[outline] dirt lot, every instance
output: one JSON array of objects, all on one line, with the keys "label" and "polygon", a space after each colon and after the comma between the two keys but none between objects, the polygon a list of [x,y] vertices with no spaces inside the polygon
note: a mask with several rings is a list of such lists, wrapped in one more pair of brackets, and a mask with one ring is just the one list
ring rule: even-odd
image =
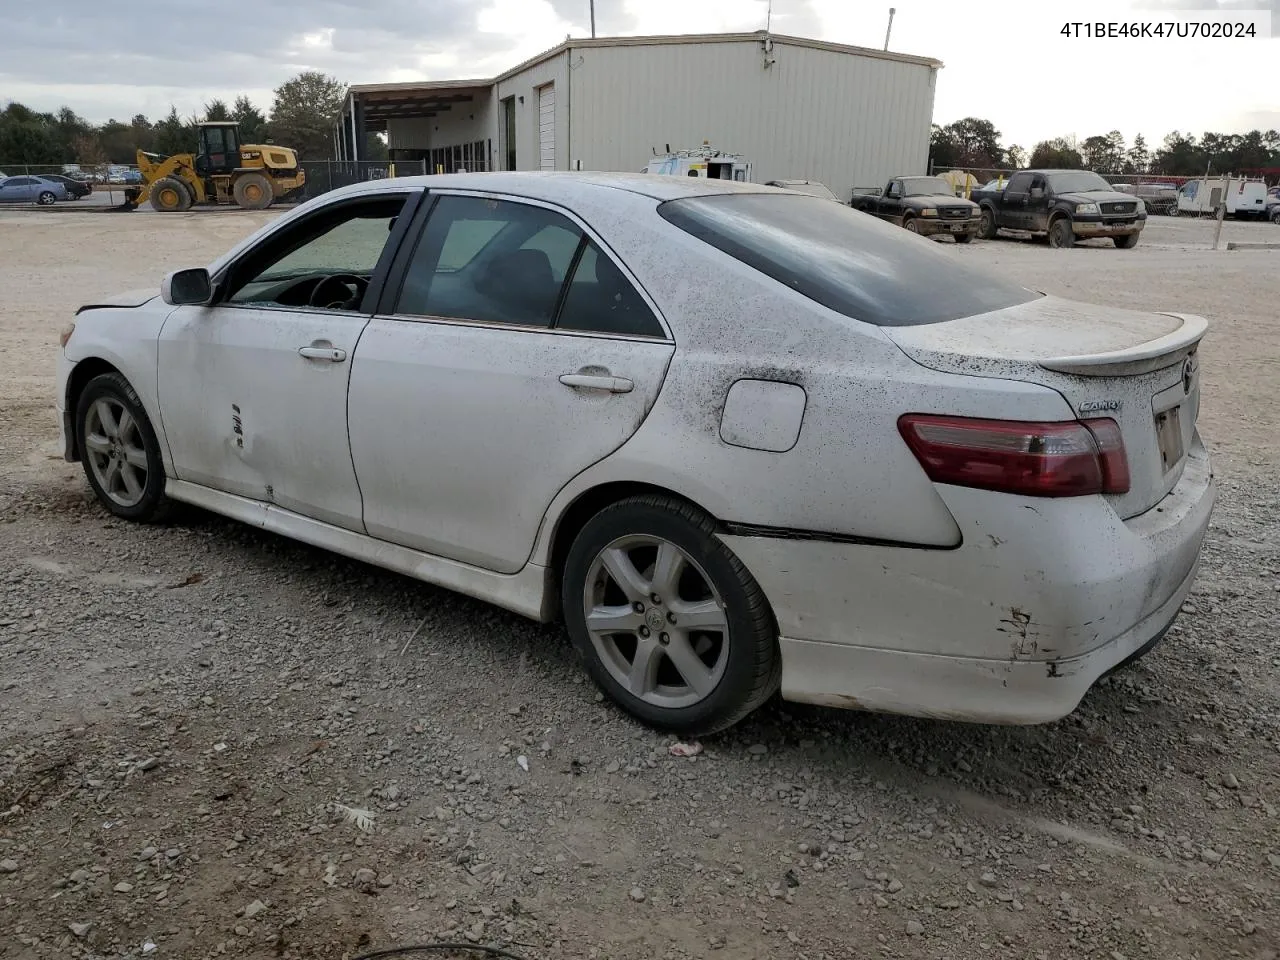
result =
[{"label": "dirt lot", "polygon": [[[382,946],[439,939],[496,942],[525,958],[997,958],[1276,957],[1280,947],[1280,479],[1280,321],[1280,252],[1210,252],[1210,224],[1154,220],[1135,251],[1093,245],[1065,252],[1017,241],[980,242],[954,252],[1047,291],[1121,306],[1201,312],[1214,322],[1204,348],[1203,432],[1216,453],[1221,497],[1196,591],[1167,642],[1146,660],[1100,685],[1068,720],[1037,728],[987,728],[773,705],[690,760],[670,756],[669,741],[622,718],[582,678],[562,633],[410,581],[197,512],[161,530],[112,522],[91,500],[80,470],[59,460],[52,411],[55,334],[78,304],[116,290],[157,284],[164,269],[203,263],[268,216],[238,213],[166,215],[57,212],[0,216],[0,957],[351,957]],[[1276,226],[1228,224],[1229,238],[1280,240]],[[335,804],[372,812],[363,830]]]}]

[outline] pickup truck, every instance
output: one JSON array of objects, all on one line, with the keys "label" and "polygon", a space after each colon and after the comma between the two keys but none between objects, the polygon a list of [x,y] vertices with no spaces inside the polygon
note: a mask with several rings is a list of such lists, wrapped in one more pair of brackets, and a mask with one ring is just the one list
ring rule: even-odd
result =
[{"label": "pickup truck", "polygon": [[985,239],[994,239],[1001,228],[1046,236],[1051,247],[1068,248],[1081,238],[1110,237],[1118,248],[1130,248],[1136,245],[1148,217],[1142,199],[1116,191],[1099,174],[1081,170],[1024,170],[1013,174],[1002,191],[983,191],[978,200],[981,210],[980,235]]},{"label": "pickup truck", "polygon": [[889,181],[883,189],[875,192],[854,192],[850,205],[854,208],[897,224],[912,232],[925,236],[940,234],[953,235],[958,243],[968,243],[979,233],[979,206],[966,199],[956,197],[950,184],[938,177],[898,177]]}]

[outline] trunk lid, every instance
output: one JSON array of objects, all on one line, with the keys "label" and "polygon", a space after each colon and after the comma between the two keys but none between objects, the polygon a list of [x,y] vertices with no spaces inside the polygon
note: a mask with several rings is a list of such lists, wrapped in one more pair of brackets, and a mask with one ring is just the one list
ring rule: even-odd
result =
[{"label": "trunk lid", "polygon": [[921,365],[944,372],[1025,381],[1048,387],[1061,394],[1079,419],[1110,417],[1121,426],[1131,475],[1130,492],[1106,497],[1124,519],[1150,510],[1174,487],[1182,473],[1198,418],[1200,383],[1197,350],[1208,324],[1200,317],[1169,313],[1150,313],[1109,308],[1046,296],[1007,309],[941,323],[881,328],[905,353]]}]

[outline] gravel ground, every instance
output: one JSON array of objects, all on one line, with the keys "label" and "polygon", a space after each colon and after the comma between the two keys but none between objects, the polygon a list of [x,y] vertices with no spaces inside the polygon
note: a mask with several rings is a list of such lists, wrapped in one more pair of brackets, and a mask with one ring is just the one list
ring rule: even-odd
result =
[{"label": "gravel ground", "polygon": [[[1276,958],[1280,945],[1280,647],[1280,494],[1276,389],[1280,381],[1280,252],[1209,252],[1210,224],[1154,220],[1135,251],[1086,246],[1067,253],[1020,241],[979,242],[955,252],[1046,291],[1118,305],[1207,314],[1202,431],[1216,453],[1221,495],[1198,583],[1168,641],[1140,663],[1099,685],[1069,719],[1036,728],[991,728],[772,705],[690,759],[671,756],[671,740],[636,726],[602,701],[576,667],[564,635],[475,602],[195,511],[162,529],[115,522],[93,503],[80,470],[59,460],[51,408],[54,336],[79,303],[116,290],[158,283],[163,270],[206,261],[269,214],[92,214],[75,211],[0,215],[0,856],[0,957],[351,957],[382,946],[436,939],[499,943],[524,958],[1100,958]],[[1230,239],[1280,240],[1273,225],[1227,224]]]}]

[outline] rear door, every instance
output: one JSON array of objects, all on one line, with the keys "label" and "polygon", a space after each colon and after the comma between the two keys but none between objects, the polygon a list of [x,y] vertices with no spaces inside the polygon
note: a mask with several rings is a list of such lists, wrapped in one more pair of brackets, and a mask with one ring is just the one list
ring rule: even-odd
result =
[{"label": "rear door", "polygon": [[1015,174],[1010,180],[1006,188],[1000,205],[999,226],[1019,230],[1028,230],[1030,220],[1028,207],[1030,198],[1029,194],[1033,178],[1032,174],[1024,172]]},{"label": "rear door", "polygon": [[526,563],[546,509],[569,479],[617,449],[638,429],[658,395],[674,347],[654,305],[599,239],[567,211],[529,200],[461,191],[433,191],[435,202],[415,247],[400,256],[394,272],[404,280],[364,331],[353,362],[349,399],[350,446],[364,502],[364,525],[374,537],[504,573],[514,573]]}]

